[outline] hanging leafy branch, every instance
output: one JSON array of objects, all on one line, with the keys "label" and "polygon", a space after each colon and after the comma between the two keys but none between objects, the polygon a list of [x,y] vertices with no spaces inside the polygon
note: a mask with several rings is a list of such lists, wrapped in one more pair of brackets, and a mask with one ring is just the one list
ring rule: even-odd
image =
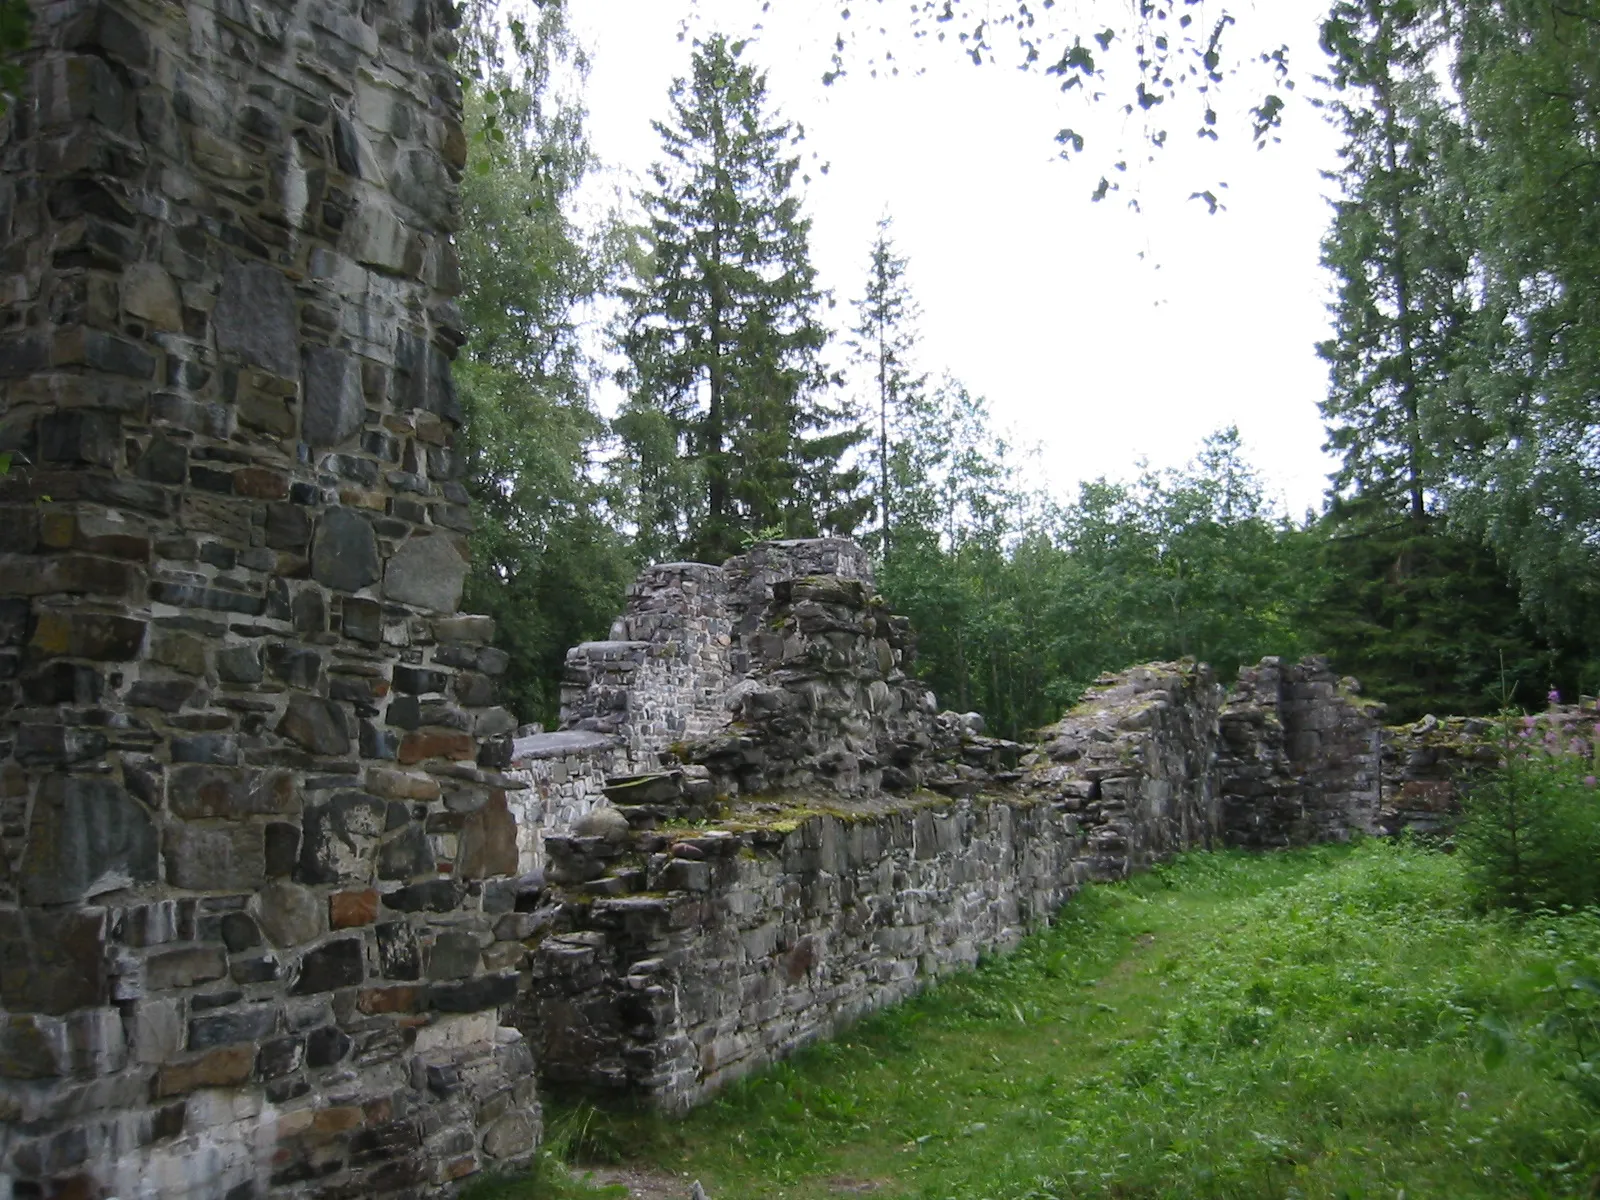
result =
[{"label": "hanging leafy branch", "polygon": [[[904,36],[953,48],[977,66],[1000,64],[1044,75],[1063,93],[1081,94],[1092,102],[1113,104],[1141,124],[1149,162],[1170,140],[1173,131],[1188,127],[1197,138],[1216,141],[1221,135],[1218,101],[1225,83],[1236,77],[1259,94],[1248,110],[1249,135],[1259,147],[1277,139],[1286,111],[1285,93],[1294,90],[1287,46],[1269,47],[1242,55],[1236,50],[1235,15],[1199,0],[1133,0],[1121,21],[1107,25],[1089,16],[1082,5],[1057,4],[1056,0],[912,0],[908,8],[887,16],[884,0],[839,0],[839,22],[825,84],[844,78],[857,62],[872,76],[901,73]],[[1122,156],[1097,183],[1091,198],[1098,201],[1121,188],[1114,178],[1127,170],[1126,148],[1117,148]],[[1056,135],[1062,157],[1081,155],[1087,141],[1081,132],[1067,127]],[[1195,192],[1217,212],[1214,191]]]}]

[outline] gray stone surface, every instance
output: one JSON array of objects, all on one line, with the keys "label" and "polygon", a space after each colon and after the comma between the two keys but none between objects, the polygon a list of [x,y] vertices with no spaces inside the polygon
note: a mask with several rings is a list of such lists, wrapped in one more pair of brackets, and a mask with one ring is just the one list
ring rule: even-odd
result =
[{"label": "gray stone surface", "polygon": [[453,539],[446,535],[437,534],[426,537],[412,537],[390,559],[384,576],[384,598],[391,602],[410,605],[433,612],[453,612],[458,608],[468,566],[467,561]]},{"label": "gray stone surface", "polygon": [[244,362],[260,366],[281,377],[293,377],[298,370],[299,338],[293,287],[281,272],[264,263],[228,260],[223,265],[221,285],[213,316],[218,350],[237,354]]},{"label": "gray stone surface", "polygon": [[326,930],[326,901],[311,889],[291,883],[273,882],[260,890],[252,900],[252,915],[271,944],[280,948],[293,948],[312,941]]},{"label": "gray stone surface", "polygon": [[46,905],[77,902],[104,893],[151,883],[158,878],[158,846],[155,825],[147,811],[111,780],[52,774],[40,783],[29,828],[27,846],[19,873],[21,897],[25,903]]},{"label": "gray stone surface", "polygon": [[359,362],[351,355],[331,347],[309,347],[304,353],[304,407],[302,434],[304,440],[314,446],[336,446],[345,442],[361,429],[365,415],[365,402],[361,387]]},{"label": "gray stone surface", "polygon": [[334,508],[326,512],[317,523],[312,556],[312,575],[319,582],[341,591],[355,592],[378,581],[382,573],[377,539],[370,522],[355,512],[345,508]]}]

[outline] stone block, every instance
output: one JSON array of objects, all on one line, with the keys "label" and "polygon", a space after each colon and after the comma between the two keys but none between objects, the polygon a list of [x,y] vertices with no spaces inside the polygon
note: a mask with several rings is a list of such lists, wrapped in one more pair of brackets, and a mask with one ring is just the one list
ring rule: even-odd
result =
[{"label": "stone block", "polygon": [[384,595],[387,600],[435,612],[452,613],[459,607],[461,594],[469,564],[466,555],[451,537],[441,534],[411,537],[390,560],[384,574]]},{"label": "stone block", "polygon": [[220,947],[177,947],[159,950],[149,955],[144,962],[144,984],[148,991],[189,988],[201,983],[224,978],[227,974],[227,956]]},{"label": "stone block", "polygon": [[29,646],[41,655],[57,655],[101,661],[126,661],[137,657],[144,642],[146,623],[132,618],[95,613],[44,611],[37,616]]},{"label": "stone block", "polygon": [[378,581],[382,574],[376,536],[372,526],[366,519],[347,508],[337,507],[326,510],[318,520],[312,555],[312,575],[318,582],[340,591],[354,592]]},{"label": "stone block", "polygon": [[477,937],[467,932],[444,930],[437,934],[426,955],[426,973],[429,980],[447,980],[468,979],[475,975],[480,968],[481,952]]},{"label": "stone block", "polygon": [[378,915],[378,894],[372,888],[335,893],[329,896],[329,925],[334,930],[370,925],[375,923]]},{"label": "stone block", "polygon": [[13,754],[18,762],[30,766],[46,765],[67,766],[99,758],[105,753],[108,744],[105,736],[97,731],[73,728],[57,725],[38,725],[29,724],[17,727]]},{"label": "stone block", "polygon": [[184,1095],[202,1088],[238,1087],[248,1081],[254,1068],[255,1050],[250,1044],[218,1048],[190,1061],[165,1065],[157,1073],[152,1090],[155,1097]]},{"label": "stone block", "polygon": [[[308,691],[316,688],[321,679],[323,663],[321,654],[311,649],[277,643],[268,646],[266,652],[267,662],[273,676],[291,687]],[[320,608],[321,596],[315,592],[302,592],[295,600],[295,609],[298,615],[307,596],[313,598]],[[322,632],[319,628],[307,632]]]},{"label": "stone block", "polygon": [[277,1005],[267,1003],[250,1005],[237,1009],[200,1015],[191,1018],[188,1024],[187,1046],[191,1052],[248,1042],[258,1042],[273,1032],[277,1024],[278,1012]]},{"label": "stone block", "polygon": [[403,921],[392,921],[376,926],[380,975],[391,980],[414,981],[421,978],[421,952],[414,930],[410,924]]},{"label": "stone block", "polygon": [[398,692],[414,695],[420,695],[432,693],[443,693],[450,684],[450,675],[444,672],[398,664],[393,671],[393,685]]},{"label": "stone block", "polygon": [[377,798],[356,792],[337,794],[332,800],[306,806],[302,819],[303,834],[297,876],[302,882],[332,884],[370,879],[375,848],[387,825],[387,804]]},{"label": "stone block", "polygon": [[159,1065],[176,1059],[183,1049],[185,1031],[182,1002],[179,998],[165,997],[141,1000],[132,1007],[130,1019],[132,1044],[135,1061],[147,1065]]},{"label": "stone block", "polygon": [[382,640],[383,630],[381,605],[375,601],[357,598],[347,598],[343,605],[342,629],[346,637],[372,645],[378,645]]},{"label": "stone block", "polygon": [[203,891],[246,891],[262,885],[266,878],[264,835],[261,826],[252,824],[203,825],[172,822],[165,829],[164,839],[168,881],[174,886]]},{"label": "stone block", "polygon": [[458,642],[478,644],[485,644],[493,640],[495,629],[494,619],[486,616],[470,615],[459,615],[435,619],[432,624],[435,639],[441,643]]},{"label": "stone block", "polygon": [[465,1013],[480,1012],[511,1004],[516,1000],[518,975],[514,974],[484,975],[469,980],[431,984],[428,990],[428,1006],[436,1012],[453,1013]]},{"label": "stone block", "polygon": [[70,409],[46,414],[39,421],[39,458],[46,463],[79,463],[105,467],[118,465],[123,450],[120,421],[115,413],[78,409]]},{"label": "stone block", "polygon": [[170,714],[180,711],[196,692],[196,683],[186,680],[141,680],[128,691],[127,702],[133,708],[148,707]]},{"label": "stone block", "polygon": [[265,263],[242,263],[230,260],[224,264],[222,285],[212,317],[219,352],[237,354],[244,362],[259,366],[284,379],[297,376],[299,353],[299,324],[292,285],[282,273]]},{"label": "stone block", "polygon": [[429,838],[420,824],[412,824],[396,836],[385,842],[379,851],[378,864],[378,878],[385,880],[405,881],[434,872],[437,864]]},{"label": "stone block", "polygon": [[121,288],[123,308],[131,315],[145,321],[150,328],[164,332],[180,332],[183,327],[182,306],[177,287],[169,274],[158,264],[150,262],[132,264],[123,274]]},{"label": "stone block", "polygon": [[189,449],[158,433],[150,441],[139,458],[137,470],[139,478],[155,483],[181,483],[189,477]]},{"label": "stone block", "polygon": [[258,1050],[255,1073],[257,1078],[267,1080],[280,1078],[298,1070],[306,1059],[306,1039],[296,1036],[286,1036],[271,1039],[261,1043]]},{"label": "stone block", "polygon": [[404,1014],[421,1011],[425,1004],[425,994],[422,989],[410,986],[363,989],[357,996],[357,1007],[360,1012],[369,1015]]},{"label": "stone block", "polygon": [[255,645],[228,646],[216,652],[216,663],[218,676],[224,683],[252,684],[261,682],[264,676],[261,648]]},{"label": "stone block", "polygon": [[366,790],[375,795],[389,799],[431,801],[440,799],[440,788],[438,782],[429,776],[379,768],[368,768],[366,775]]},{"label": "stone block", "polygon": [[474,880],[517,874],[519,865],[516,821],[509,810],[504,792],[496,791],[482,808],[467,815],[462,830],[456,872],[461,879]]},{"label": "stone block", "polygon": [[358,363],[354,356],[344,351],[321,346],[307,348],[304,355],[304,409],[302,421],[302,438],[313,446],[336,446],[348,441],[362,428],[366,410]]},{"label": "stone block", "polygon": [[411,765],[432,759],[444,759],[458,761],[469,761],[477,756],[477,740],[469,733],[434,730],[421,730],[409,733],[401,740],[398,750],[398,761],[404,765]]},{"label": "stone block", "polygon": [[279,814],[293,812],[299,803],[293,776],[287,772],[253,768],[223,767],[192,763],[176,767],[172,772],[172,785],[169,806],[174,815],[187,819]]},{"label": "stone block", "polygon": [[293,994],[300,995],[330,991],[359,984],[365,976],[363,941],[357,937],[347,937],[328,942],[305,953],[301,959],[298,976],[292,990]]},{"label": "stone block", "polygon": [[255,920],[248,913],[235,911],[224,914],[220,923],[220,931],[225,945],[230,953],[238,953],[258,947],[262,942],[261,932]]},{"label": "stone block", "polygon": [[109,779],[51,774],[40,783],[33,807],[28,839],[19,874],[20,890],[25,904],[73,903],[104,892],[155,882],[159,874],[156,829],[148,812]]},{"label": "stone block", "polygon": [[292,948],[313,941],[325,931],[325,906],[316,893],[305,887],[279,880],[266,885],[250,902],[251,912],[262,931],[273,945],[282,948]]},{"label": "stone block", "polygon": [[448,912],[457,907],[465,888],[453,880],[439,879],[409,885],[382,895],[384,906],[398,912]]},{"label": "stone block", "polygon": [[171,758],[174,763],[207,764],[227,766],[236,764],[242,759],[238,739],[234,734],[206,733],[172,738],[170,745]]},{"label": "stone block", "polygon": [[104,910],[55,911],[0,909],[0,1003],[11,1013],[61,1014],[106,1003],[110,996],[106,957],[106,922]]},{"label": "stone block", "polygon": [[343,755],[350,751],[351,740],[344,711],[336,703],[301,692],[295,692],[276,731],[316,754],[332,756]]},{"label": "stone block", "polygon": [[322,1068],[334,1065],[344,1060],[349,1054],[354,1044],[351,1038],[334,1026],[326,1026],[312,1031],[306,1039],[306,1062],[309,1067]]}]

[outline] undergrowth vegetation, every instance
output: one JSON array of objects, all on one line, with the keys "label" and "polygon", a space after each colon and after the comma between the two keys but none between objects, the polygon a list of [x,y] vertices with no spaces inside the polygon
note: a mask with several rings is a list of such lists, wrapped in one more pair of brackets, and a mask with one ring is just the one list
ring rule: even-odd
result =
[{"label": "undergrowth vegetation", "polygon": [[[742,1083],[682,1121],[583,1106],[551,1109],[550,1154],[581,1163],[636,1161],[703,1182],[714,1200],[870,1195],[938,1200],[1063,1200],[1067,1197],[1558,1197],[1600,1195],[1600,911],[1483,916],[1473,910],[1459,861],[1415,845],[1374,843],[1268,856],[1194,853],[1128,884],[1088,889],[1063,911],[1057,924],[1017,950]],[[545,1181],[503,1185],[503,1197],[602,1195],[546,1173]]]},{"label": "undergrowth vegetation", "polygon": [[1469,890],[1475,902],[1485,908],[1510,908],[1524,911],[1600,905],[1600,736],[1600,724],[1574,732],[1545,717],[1502,715],[1496,729],[1497,750],[1503,767],[1467,796],[1464,822],[1458,834]]}]

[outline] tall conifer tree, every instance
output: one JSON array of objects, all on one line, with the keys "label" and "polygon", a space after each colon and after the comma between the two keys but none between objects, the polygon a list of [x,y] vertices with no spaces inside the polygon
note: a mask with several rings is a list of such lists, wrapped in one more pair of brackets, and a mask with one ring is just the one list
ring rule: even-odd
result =
[{"label": "tall conifer tree", "polygon": [[1460,132],[1439,101],[1428,59],[1437,44],[1437,31],[1409,0],[1338,0],[1323,27],[1323,45],[1333,60],[1331,113],[1345,136],[1334,221],[1323,247],[1323,261],[1336,277],[1335,335],[1318,348],[1330,366],[1330,389],[1322,406],[1331,448],[1343,457],[1334,482],[1335,495],[1405,512],[1416,527],[1425,526],[1431,497],[1441,483],[1440,441],[1445,434],[1452,373],[1460,367],[1470,265],[1463,207],[1444,169]]},{"label": "tall conifer tree", "polygon": [[821,358],[827,334],[816,313],[821,297],[809,255],[809,219],[802,215],[795,188],[797,129],[768,112],[765,77],[742,58],[745,44],[717,35],[696,46],[690,74],[671,88],[672,118],[655,124],[666,157],[652,169],[654,188],[643,197],[649,218],[635,283],[623,290],[625,313],[618,338],[629,364],[621,377],[631,396],[618,420],[641,549],[649,558],[684,552],[715,561],[734,553],[753,535],[851,532],[860,519],[859,476],[842,468],[840,459],[860,435],[841,424],[823,393],[831,381]]},{"label": "tall conifer tree", "polygon": [[850,342],[855,362],[870,379],[868,409],[871,437],[873,508],[877,522],[877,550],[886,559],[890,554],[892,524],[905,517],[898,494],[910,463],[906,461],[912,434],[926,405],[926,375],[916,372],[918,307],[906,281],[907,259],[896,253],[890,236],[891,218],[885,217],[879,221],[870,256],[866,285],[861,298],[853,303],[858,313]]}]

